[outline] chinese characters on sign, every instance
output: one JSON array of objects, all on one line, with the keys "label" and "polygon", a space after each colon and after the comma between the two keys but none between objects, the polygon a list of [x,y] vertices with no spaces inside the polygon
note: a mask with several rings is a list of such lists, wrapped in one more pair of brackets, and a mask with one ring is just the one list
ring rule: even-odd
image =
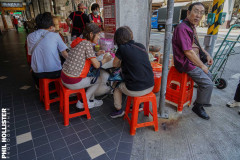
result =
[{"label": "chinese characters on sign", "polygon": [[103,0],[104,17],[104,26],[105,34],[106,38],[113,38],[114,34],[116,30],[116,19],[115,4],[115,0]]},{"label": "chinese characters on sign", "polygon": [[23,7],[22,3],[14,3],[2,2],[1,5],[3,7]]}]

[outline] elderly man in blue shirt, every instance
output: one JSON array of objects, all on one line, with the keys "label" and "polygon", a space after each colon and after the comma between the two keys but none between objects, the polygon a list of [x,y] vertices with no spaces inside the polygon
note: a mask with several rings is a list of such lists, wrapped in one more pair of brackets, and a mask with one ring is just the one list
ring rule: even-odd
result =
[{"label": "elderly man in blue shirt", "polygon": [[68,54],[66,50],[68,48],[63,41],[58,33],[54,33],[55,30],[53,20],[51,14],[52,13],[46,12],[42,14],[39,14],[36,18],[36,23],[38,30],[28,35],[27,40],[28,50],[30,55],[31,54],[32,55],[31,60],[31,67],[33,71],[33,77],[37,86],[39,85],[39,79],[46,78],[53,79],[58,78],[60,77],[62,68],[59,53],[61,52],[62,55],[65,59],[68,55]]}]

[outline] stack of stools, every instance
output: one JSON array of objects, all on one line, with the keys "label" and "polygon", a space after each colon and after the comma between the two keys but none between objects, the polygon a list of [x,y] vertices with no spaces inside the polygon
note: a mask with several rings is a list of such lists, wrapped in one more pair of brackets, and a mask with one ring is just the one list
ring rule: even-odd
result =
[{"label": "stack of stools", "polygon": [[193,91],[194,82],[193,81],[187,74],[188,73],[182,73],[178,72],[174,66],[172,66],[168,74],[167,86],[166,93],[166,102],[167,102],[175,106],[177,106],[177,110],[180,114],[182,112],[183,108],[183,106],[187,105],[190,106],[192,101]]},{"label": "stack of stools", "polygon": [[[60,78],[54,79],[47,79],[43,78],[45,79],[39,79],[39,87],[40,101],[43,101],[45,105],[45,110],[49,110],[50,108],[50,104],[56,102],[60,100],[60,99],[61,98],[57,97],[53,99],[50,99],[50,94],[54,93],[56,92],[59,96],[60,94],[60,90],[59,86]],[[56,83],[55,84],[55,89],[53,90],[49,90],[49,84],[52,82]]]},{"label": "stack of stools", "polygon": [[[63,86],[62,82],[60,82],[61,89],[60,94],[60,112],[63,112],[64,120],[64,125],[67,126],[69,125],[69,119],[75,117],[85,115],[87,116],[87,119],[89,119],[91,118],[88,106],[85,90],[83,87],[83,89],[71,90]],[[71,94],[77,94],[78,100],[83,100],[84,110],[76,113],[70,114],[69,111],[69,104],[73,104],[78,102],[77,101],[73,101],[69,102],[69,98]]]},{"label": "stack of stools", "polygon": [[[127,119],[130,125],[130,133],[131,135],[135,135],[136,129],[137,128],[148,126],[154,126],[156,132],[157,130],[158,132],[158,123],[157,110],[157,106],[156,97],[154,93],[152,92],[148,94],[140,97],[132,97],[128,96],[127,99],[126,109],[124,119]],[[138,124],[138,119],[139,105],[142,103],[144,103],[144,108],[143,108],[145,117],[146,116],[149,116],[149,112],[153,117],[153,121],[149,122],[146,122]],[[149,109],[149,105],[150,101],[152,104],[152,113]],[[133,101],[133,107],[131,112],[130,110],[131,102]],[[132,115],[131,120],[128,114],[131,113]]]}]

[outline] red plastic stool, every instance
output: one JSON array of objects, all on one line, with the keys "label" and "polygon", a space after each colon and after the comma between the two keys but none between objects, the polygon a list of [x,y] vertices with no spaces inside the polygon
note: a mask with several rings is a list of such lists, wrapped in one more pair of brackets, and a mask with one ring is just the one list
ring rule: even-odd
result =
[{"label": "red plastic stool", "polygon": [[187,105],[190,106],[192,101],[193,91],[194,82],[193,81],[187,74],[187,73],[179,73],[173,65],[170,69],[168,76],[166,94],[166,102],[167,102],[173,105],[177,106],[177,111],[181,113],[183,109],[183,106]]},{"label": "red plastic stool", "polygon": [[[156,132],[157,130],[158,132],[158,124],[157,109],[156,95],[152,92],[148,94],[140,97],[132,97],[128,96],[127,99],[126,109],[124,119],[127,119],[130,125],[130,133],[131,135],[135,135],[136,131],[136,127],[137,128],[148,126],[154,126]],[[149,116],[149,112],[153,117],[153,121],[149,122],[139,123],[139,124],[137,123],[138,119],[139,106],[143,101],[144,103],[144,108],[143,108],[145,117],[146,116]],[[152,104],[152,113],[149,109],[149,102],[153,103]],[[133,99],[133,108],[131,112],[130,109],[131,102]],[[128,115],[130,113],[132,114],[132,118],[130,119]]]},{"label": "red plastic stool", "polygon": [[[64,125],[67,126],[69,125],[69,119],[75,117],[85,115],[87,116],[87,119],[91,119],[90,113],[89,110],[86,96],[85,89],[70,90],[64,86],[63,85],[61,81],[60,84],[61,88],[60,95],[60,112],[63,112],[64,116]],[[71,114],[69,114],[69,104],[73,104],[78,102],[77,101],[73,101],[69,102],[69,96],[77,92],[78,100],[82,99],[84,107],[84,109],[83,111]]]},{"label": "red plastic stool", "polygon": [[[55,99],[50,99],[50,96],[49,95],[56,92],[59,96],[59,84],[60,78],[54,79],[47,79],[43,78],[45,79],[39,79],[39,87],[40,101],[43,101],[45,105],[45,110],[49,110],[50,108],[50,104],[56,102],[60,100],[60,98],[59,97],[53,98]],[[53,90],[49,90],[49,83],[50,83],[53,82],[55,83],[55,88],[57,88]]]}]

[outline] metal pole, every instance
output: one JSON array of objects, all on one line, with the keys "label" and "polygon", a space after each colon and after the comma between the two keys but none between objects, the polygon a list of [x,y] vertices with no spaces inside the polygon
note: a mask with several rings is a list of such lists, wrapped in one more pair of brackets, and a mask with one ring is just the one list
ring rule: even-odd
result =
[{"label": "metal pole", "polygon": [[212,56],[214,56],[213,54],[216,42],[218,36],[219,26],[218,20],[219,18],[219,14],[223,12],[224,2],[224,0],[214,0],[213,2],[212,13],[215,13],[215,19],[214,23],[210,26],[209,26],[207,34],[204,39],[205,50]]},{"label": "metal pole", "polygon": [[174,0],[168,0],[167,7],[167,18],[165,30],[165,31],[164,50],[162,72],[161,88],[160,92],[159,107],[158,111],[159,113],[158,117],[163,118],[168,118],[168,114],[165,110],[165,97],[167,81],[168,70],[169,58],[170,50],[172,35],[172,26],[174,7]]}]

